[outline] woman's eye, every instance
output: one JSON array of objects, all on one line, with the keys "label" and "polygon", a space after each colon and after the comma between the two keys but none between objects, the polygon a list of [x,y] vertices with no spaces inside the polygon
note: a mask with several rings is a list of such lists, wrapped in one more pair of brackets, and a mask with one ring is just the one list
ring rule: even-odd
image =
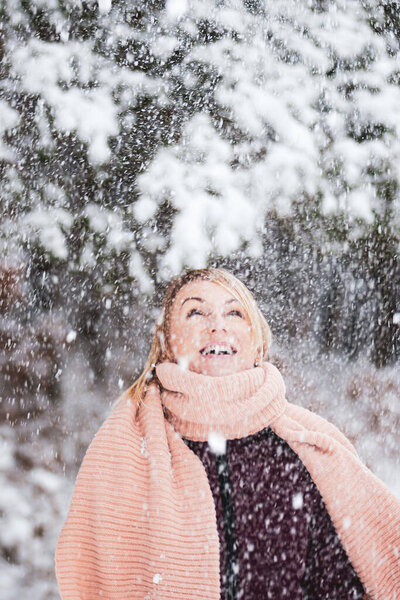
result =
[{"label": "woman's eye", "polygon": [[239,311],[237,310],[233,310],[228,314],[238,316],[242,318],[243,318],[243,314]]},{"label": "woman's eye", "polygon": [[200,310],[197,309],[193,309],[189,311],[186,318],[188,318],[195,314],[199,314],[200,315],[202,314]]}]

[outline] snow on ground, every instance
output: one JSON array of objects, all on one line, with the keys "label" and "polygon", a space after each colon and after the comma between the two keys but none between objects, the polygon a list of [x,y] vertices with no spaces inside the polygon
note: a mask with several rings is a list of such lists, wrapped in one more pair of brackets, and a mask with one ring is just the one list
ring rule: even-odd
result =
[{"label": "snow on ground", "polygon": [[[58,535],[67,512],[75,478],[84,453],[94,434],[108,413],[112,401],[121,393],[117,388],[113,397],[106,397],[105,391],[97,385],[86,368],[84,357],[77,354],[71,358],[63,374],[63,402],[39,418],[26,420],[12,427],[7,423],[0,424],[1,451],[0,456],[0,543],[3,551],[0,560],[0,589],[5,590],[4,600],[19,600],[29,594],[30,600],[56,600],[58,596],[54,570],[54,554]],[[287,386],[287,396],[290,401],[311,408],[337,425],[353,442],[364,462],[400,497],[400,474],[398,452],[400,437],[400,373],[397,365],[377,371],[364,357],[352,363],[332,354],[318,357],[307,341],[285,348],[274,345],[271,359],[281,370]]]}]

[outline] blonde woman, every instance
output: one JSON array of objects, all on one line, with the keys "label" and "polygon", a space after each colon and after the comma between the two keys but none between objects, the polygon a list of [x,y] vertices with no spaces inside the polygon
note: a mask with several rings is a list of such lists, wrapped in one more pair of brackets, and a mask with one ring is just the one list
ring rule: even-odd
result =
[{"label": "blonde woman", "polygon": [[352,600],[366,598],[393,600],[400,598],[400,503],[360,461],[352,445],[335,427],[322,418],[285,400],[285,385],[277,368],[267,361],[271,331],[248,288],[225,269],[210,269],[188,271],[171,281],[166,290],[150,353],[142,375],[121,397],[91,443],[79,472],[68,516],[60,535],[56,553],[56,569],[62,600],[189,599],[279,599]]}]

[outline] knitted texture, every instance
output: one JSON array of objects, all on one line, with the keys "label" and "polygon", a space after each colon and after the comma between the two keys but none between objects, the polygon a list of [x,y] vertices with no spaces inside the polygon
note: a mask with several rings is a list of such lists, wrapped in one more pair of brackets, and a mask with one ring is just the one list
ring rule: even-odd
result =
[{"label": "knitted texture", "polygon": [[60,534],[56,552],[56,571],[62,600],[189,599],[219,600],[219,550],[214,502],[203,465],[180,437],[206,442],[210,432],[218,432],[230,439],[251,435],[269,426],[292,447],[304,463],[320,491],[346,551],[371,598],[378,600],[400,600],[400,502],[359,460],[352,446],[336,428],[323,419],[286,401],[284,383],[278,370],[268,362],[259,367],[223,377],[212,377],[189,372],[172,363],[162,363],[155,368],[163,389],[161,395],[155,383],[149,386],[144,402],[138,411],[128,394],[109,416],[96,435],[88,449],[79,472],[68,516]]}]

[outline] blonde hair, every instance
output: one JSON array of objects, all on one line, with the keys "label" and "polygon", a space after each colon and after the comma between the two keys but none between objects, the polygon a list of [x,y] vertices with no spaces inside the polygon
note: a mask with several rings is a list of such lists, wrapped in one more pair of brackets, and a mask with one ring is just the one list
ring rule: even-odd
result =
[{"label": "blonde hair", "polygon": [[175,297],[181,288],[188,283],[199,279],[208,280],[220,285],[229,291],[241,304],[248,316],[253,333],[258,355],[258,362],[265,360],[272,342],[272,335],[269,325],[257,305],[252,293],[243,283],[227,270],[220,268],[205,268],[189,270],[171,280],[164,293],[160,314],[155,324],[155,329],[149,355],[141,375],[137,379],[114,404],[113,408],[124,398],[128,396],[139,406],[143,400],[148,386],[154,381],[159,384],[155,371],[155,366],[159,363],[165,361],[174,362],[174,357],[169,344],[170,318]]}]

